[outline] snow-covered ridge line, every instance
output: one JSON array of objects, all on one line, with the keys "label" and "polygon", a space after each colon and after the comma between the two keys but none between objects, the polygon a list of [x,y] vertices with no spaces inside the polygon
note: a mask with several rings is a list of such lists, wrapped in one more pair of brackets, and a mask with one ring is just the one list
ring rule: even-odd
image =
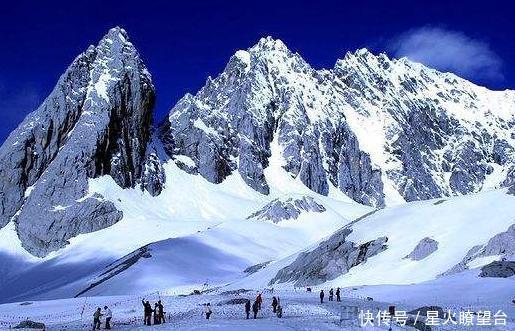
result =
[{"label": "snow-covered ridge line", "polygon": [[442,73],[405,59],[391,59],[383,53],[375,55],[365,49],[349,52],[330,69],[315,70],[296,53],[291,52],[281,41],[266,37],[246,51],[239,50],[230,60],[224,71],[214,79],[209,78],[203,88],[194,96],[189,94],[178,102],[160,128],[160,136],[169,155],[186,155],[197,165],[195,171],[213,183],[219,183],[236,170],[249,186],[265,195],[269,193],[268,180],[264,174],[272,154],[272,143],[277,144],[286,171],[317,193],[327,194],[329,182],[357,202],[380,207],[409,201],[472,193],[486,189],[507,186],[514,183],[515,165],[515,91],[490,91],[449,73]]}]

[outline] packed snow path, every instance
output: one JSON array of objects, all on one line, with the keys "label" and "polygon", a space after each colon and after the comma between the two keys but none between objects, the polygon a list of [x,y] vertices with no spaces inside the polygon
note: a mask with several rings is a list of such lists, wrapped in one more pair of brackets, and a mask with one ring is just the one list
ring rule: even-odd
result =
[{"label": "packed snow path", "polygon": [[[150,328],[143,325],[142,299],[149,300],[152,304],[161,298],[165,308],[167,320],[166,324],[151,326],[158,330],[244,330],[352,330],[356,329],[377,330],[388,330],[387,325],[371,326],[360,328],[361,320],[355,312],[364,311],[377,312],[387,310],[390,303],[368,300],[355,289],[344,289],[341,302],[328,302],[327,293],[323,305],[319,301],[319,289],[313,289],[312,293],[301,291],[276,291],[272,294],[264,292],[262,309],[255,319],[245,320],[244,304],[230,304],[229,300],[240,299],[254,300],[257,292],[251,291],[240,293],[223,292],[219,294],[212,294],[177,296],[161,296],[157,293],[146,296],[97,297],[21,303],[0,305],[0,329],[8,329],[26,318],[36,321],[46,323],[48,330],[90,330],[92,326],[92,313],[98,307],[109,306],[113,312],[113,329],[118,330],[145,330]],[[279,296],[283,307],[284,316],[280,319],[272,313],[271,302],[272,295]],[[432,330],[470,330],[476,327],[436,326]],[[207,302],[211,303],[213,314],[210,320],[206,320],[203,314],[204,306]],[[515,330],[512,317],[506,326],[492,327],[491,330]],[[397,304],[397,310],[408,311],[418,307],[409,303]],[[393,330],[415,330],[412,328],[393,324]],[[507,316],[513,316],[513,311],[509,311]],[[457,310],[465,307],[451,307]]]}]

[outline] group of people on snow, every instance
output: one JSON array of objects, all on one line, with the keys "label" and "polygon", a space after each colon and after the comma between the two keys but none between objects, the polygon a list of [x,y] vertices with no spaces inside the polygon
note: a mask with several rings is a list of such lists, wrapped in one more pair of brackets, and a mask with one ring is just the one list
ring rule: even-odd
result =
[{"label": "group of people on snow", "polygon": [[[162,324],[165,323],[165,316],[164,307],[161,300],[155,303],[153,308],[150,302],[143,299],[142,304],[144,308],[144,324],[148,326],[152,326],[152,319],[154,325]],[[94,322],[93,329],[96,330],[100,329],[101,323],[101,317],[105,316],[105,329],[111,329],[112,312],[106,305],[103,312],[99,307],[94,314]],[[261,310],[263,302],[262,293],[259,293],[251,306],[251,300],[246,300],[244,307],[246,316],[249,320],[251,311],[253,312],[253,318],[257,320],[258,314]],[[273,314],[275,314],[278,318],[282,318],[283,314],[283,310],[279,297],[273,296],[271,305]],[[335,292],[332,287],[329,291],[329,301],[334,301],[334,296],[336,293],[336,301],[340,303],[341,299],[340,287],[338,287]],[[213,312],[210,303],[204,304],[204,310],[205,318],[209,320]],[[323,288],[319,295],[321,304],[324,303],[325,294]],[[310,287],[307,292],[311,292]]]},{"label": "group of people on snow", "polygon": [[[329,301],[334,301],[334,295],[335,293],[332,287],[329,291]],[[340,290],[339,286],[336,290],[336,301],[339,302],[341,301]],[[320,292],[320,303],[322,304],[324,301],[325,294],[323,288]]]},{"label": "group of people on snow", "polygon": [[105,318],[105,329],[111,329],[111,327],[112,311],[106,306],[104,306],[104,311],[102,311],[100,307],[97,308],[93,315],[94,320],[93,325],[93,330],[97,330],[100,329],[101,323],[101,317],[104,316]]},{"label": "group of people on snow", "polygon": [[[247,300],[245,303],[245,309],[246,319],[249,319],[251,310],[252,309],[254,319],[257,319],[258,314],[261,310],[262,305],[263,301],[262,295],[263,294],[259,293],[251,306],[251,300]],[[280,303],[280,298],[274,296],[272,299],[272,311],[278,318],[282,318],[282,314],[283,312],[282,307]]]},{"label": "group of people on snow", "polygon": [[142,302],[144,309],[144,325],[151,326],[152,324],[152,318],[153,320],[153,324],[156,325],[165,323],[165,316],[164,307],[160,299],[155,305],[154,303],[154,308],[152,308],[152,306],[149,301],[145,301],[143,298]]}]

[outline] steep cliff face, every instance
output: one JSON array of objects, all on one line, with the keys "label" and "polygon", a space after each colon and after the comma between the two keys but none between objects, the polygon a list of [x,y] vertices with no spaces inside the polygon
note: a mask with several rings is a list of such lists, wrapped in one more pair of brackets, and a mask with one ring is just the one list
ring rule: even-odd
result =
[{"label": "steep cliff face", "polygon": [[359,202],[376,205],[384,205],[384,195],[380,179],[381,171],[373,167],[368,156],[361,151],[356,137],[345,121],[345,115],[340,109],[342,103],[331,82],[332,72],[313,70],[300,56],[289,51],[281,41],[266,38],[247,51],[238,51],[230,60],[223,73],[215,79],[209,78],[206,84],[196,96],[186,95],[172,110],[169,117],[160,127],[161,136],[169,156],[186,155],[196,163],[199,173],[211,182],[218,183],[234,171],[238,171],[247,184],[261,193],[268,194],[269,188],[263,171],[268,165],[272,143],[278,144],[284,163],[283,167],[293,177],[299,178],[307,187],[320,194],[327,195],[330,182],[352,196]]},{"label": "steep cliff face", "polygon": [[[120,187],[128,188],[140,184],[151,172],[145,172],[145,164],[148,160],[147,148],[151,139],[152,110],[154,101],[154,89],[150,75],[123,29],[113,28],[99,43],[97,47],[92,46],[76,58],[59,80],[55,88],[40,107],[28,116],[16,130],[12,132],[0,149],[0,227],[12,220],[16,223],[18,235],[26,249],[35,255],[42,256],[65,245],[68,239],[78,234],[94,231],[111,225],[121,219],[122,213],[100,195],[88,193],[88,179],[109,174]],[[157,194],[159,189],[155,188],[152,193]]]},{"label": "steep cliff face", "polygon": [[515,137],[512,133],[515,123],[515,93],[511,91],[496,92],[479,87],[452,74],[442,73],[404,59],[389,59],[385,54],[375,55],[363,49],[345,55],[332,70],[315,70],[297,54],[290,51],[281,41],[265,38],[247,51],[239,50],[230,60],[224,71],[214,79],[208,78],[205,86],[195,95],[188,94],[178,102],[159,129],[167,153],[173,158],[189,157],[195,162],[194,170],[211,182],[218,183],[237,170],[247,184],[263,194],[268,194],[269,188],[264,171],[276,145],[286,171],[315,192],[326,195],[332,184],[357,202],[381,207],[385,204],[476,192],[485,187],[507,186],[514,181]]}]

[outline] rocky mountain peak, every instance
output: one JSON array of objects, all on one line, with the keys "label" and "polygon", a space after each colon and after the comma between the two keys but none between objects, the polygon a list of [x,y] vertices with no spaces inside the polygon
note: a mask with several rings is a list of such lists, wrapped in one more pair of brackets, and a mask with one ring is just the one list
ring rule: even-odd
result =
[{"label": "rocky mountain peak", "polygon": [[42,256],[61,247],[73,236],[110,226],[123,217],[112,203],[89,191],[89,179],[108,174],[122,188],[141,186],[154,196],[160,193],[165,179],[160,161],[170,158],[181,169],[192,174],[199,174],[212,183],[221,183],[231,174],[238,174],[248,186],[265,195],[270,193],[267,171],[272,159],[283,175],[297,179],[316,194],[327,195],[333,190],[339,190],[357,202],[377,207],[402,202],[475,192],[486,188],[513,185],[515,170],[515,93],[490,91],[451,74],[442,73],[405,59],[391,59],[384,54],[375,55],[364,48],[347,54],[331,69],[314,70],[299,54],[291,52],[281,41],[266,37],[248,49],[235,52],[222,72],[214,78],[209,77],[198,93],[185,95],[171,110],[154,135],[151,128],[154,93],[152,78],[124,29],[114,28],[95,46],[90,47],[73,61],[45,102],[14,131],[0,149],[0,227],[13,220],[24,246],[32,253]]},{"label": "rocky mountain peak", "polygon": [[[272,144],[279,145],[274,149],[284,161],[284,170],[317,193],[328,194],[331,184],[358,202],[380,207],[386,204],[475,192],[488,185],[508,185],[514,172],[505,161],[514,159],[515,137],[510,136],[505,128],[513,128],[515,105],[507,94],[487,90],[451,74],[442,73],[405,59],[391,59],[385,54],[376,55],[365,49],[347,53],[331,70],[315,70],[297,54],[290,52],[282,42],[266,37],[246,51],[238,51],[221,74],[207,83],[197,95],[182,99],[171,111],[170,121],[162,125],[162,137],[169,156],[185,155],[195,162],[198,172],[209,180],[218,183],[237,169],[248,185],[267,195],[268,187],[264,171],[272,154]],[[202,153],[209,155],[209,161],[203,159]]]},{"label": "rocky mountain peak", "polygon": [[22,246],[35,255],[42,256],[65,245],[68,239],[80,233],[91,232],[111,225],[121,219],[122,215],[112,203],[89,191],[88,179],[109,174],[121,187],[132,187],[144,182],[144,169],[148,156],[148,148],[151,138],[152,111],[154,100],[154,89],[150,75],[123,28],[114,28],[94,47],[90,47],[75,59],[58,81],[54,89],[39,108],[27,116],[20,126],[7,139],[0,149],[0,205],[1,210],[0,227],[14,220]]},{"label": "rocky mountain peak", "polygon": [[257,52],[255,53],[266,51],[273,51],[290,52],[286,45],[279,39],[275,39],[270,36],[266,37],[260,38],[260,39],[257,44],[250,48],[251,53],[252,52]]}]

